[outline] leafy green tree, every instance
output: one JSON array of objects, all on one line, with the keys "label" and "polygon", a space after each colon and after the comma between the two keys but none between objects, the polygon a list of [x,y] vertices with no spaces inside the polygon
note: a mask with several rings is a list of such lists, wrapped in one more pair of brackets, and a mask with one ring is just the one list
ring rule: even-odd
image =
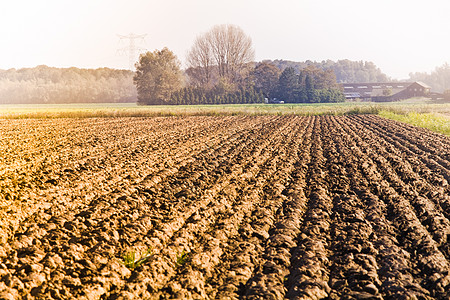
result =
[{"label": "leafy green tree", "polygon": [[387,97],[392,95],[392,89],[388,88],[390,89],[384,89],[382,93],[384,94],[382,95]]},{"label": "leafy green tree", "polygon": [[263,92],[263,93],[268,99],[272,98],[276,91],[277,86],[281,71],[274,64],[266,62],[262,62],[257,64],[253,72],[255,87]]},{"label": "leafy green tree", "polygon": [[305,89],[307,100],[307,102],[311,103],[315,103],[316,102],[315,100],[316,96],[312,79],[311,74],[310,76],[309,74],[305,76]]},{"label": "leafy green tree", "polygon": [[380,71],[373,62],[343,60],[335,61],[329,60],[318,62],[308,61],[302,62],[298,62],[283,60],[275,60],[273,61],[267,61],[276,65],[280,69],[284,69],[287,67],[293,67],[297,73],[309,66],[314,66],[323,70],[332,70],[336,77],[336,81],[349,83],[354,82],[386,82],[390,81],[390,78]]},{"label": "leafy green tree", "polygon": [[[306,81],[306,76],[309,76],[313,84],[313,88],[316,89],[333,88],[337,88],[338,86],[336,81],[336,77],[332,69],[323,70],[313,65],[309,65],[300,72],[300,78],[305,79]],[[302,84],[303,80],[299,82]]]},{"label": "leafy green tree", "polygon": [[180,63],[174,53],[167,48],[163,48],[162,50],[156,50],[153,52],[148,52],[141,55],[139,61],[136,65],[136,73],[133,79],[137,89],[138,99],[138,104],[154,105],[155,104],[169,104],[171,101],[171,97],[174,92],[182,88],[183,82],[183,75],[180,67]]},{"label": "leafy green tree", "polygon": [[295,96],[295,92],[298,88],[298,77],[296,73],[295,72],[294,68],[290,67],[288,67],[281,73],[278,84],[277,90],[277,96],[282,100],[286,102],[294,102]]},{"label": "leafy green tree", "polygon": [[282,73],[279,80],[277,96],[287,103],[317,103],[340,102],[346,100],[340,88],[336,83],[336,79],[332,71],[319,69],[312,65],[303,69],[297,77],[294,67],[287,67]]}]

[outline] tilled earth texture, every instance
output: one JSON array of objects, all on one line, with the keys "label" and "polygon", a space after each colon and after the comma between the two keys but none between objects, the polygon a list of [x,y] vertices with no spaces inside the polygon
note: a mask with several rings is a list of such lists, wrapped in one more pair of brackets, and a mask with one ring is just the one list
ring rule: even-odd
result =
[{"label": "tilled earth texture", "polygon": [[200,117],[25,120],[0,120],[0,280],[0,299],[355,299],[450,299],[450,138],[373,115],[336,117],[330,116],[311,117],[279,116],[253,117]]}]

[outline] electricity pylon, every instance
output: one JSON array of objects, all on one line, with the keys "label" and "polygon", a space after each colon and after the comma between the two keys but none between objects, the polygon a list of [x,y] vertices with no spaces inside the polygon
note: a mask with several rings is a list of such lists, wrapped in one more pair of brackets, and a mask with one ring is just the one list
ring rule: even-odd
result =
[{"label": "electricity pylon", "polygon": [[136,34],[131,33],[128,35],[121,35],[117,34],[121,41],[124,40],[129,40],[129,44],[128,47],[125,47],[117,50],[123,53],[128,52],[129,58],[129,70],[133,70],[134,69],[134,65],[136,61],[138,53],[139,53],[145,50],[144,48],[138,48],[136,44],[136,40],[138,40],[142,43],[147,34],[138,35]]}]

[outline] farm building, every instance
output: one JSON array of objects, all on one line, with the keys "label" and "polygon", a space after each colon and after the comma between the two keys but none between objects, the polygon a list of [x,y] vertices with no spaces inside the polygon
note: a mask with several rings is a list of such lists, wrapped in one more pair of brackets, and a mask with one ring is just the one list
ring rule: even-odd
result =
[{"label": "farm building", "polygon": [[427,96],[430,92],[430,87],[424,83],[420,82],[392,82],[390,83],[346,83],[342,84],[344,94],[347,100],[360,99],[366,101],[382,102],[397,101],[414,97]]}]

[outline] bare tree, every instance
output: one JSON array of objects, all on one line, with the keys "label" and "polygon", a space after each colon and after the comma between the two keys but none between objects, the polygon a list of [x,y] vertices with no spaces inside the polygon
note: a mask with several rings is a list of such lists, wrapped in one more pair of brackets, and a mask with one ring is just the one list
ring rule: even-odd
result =
[{"label": "bare tree", "polygon": [[203,76],[203,81],[210,83],[213,71],[216,68],[220,79],[228,81],[235,84],[239,83],[248,72],[249,66],[254,59],[254,52],[251,39],[240,27],[233,25],[216,25],[211,30],[204,34],[198,36],[193,46],[189,52],[187,60],[189,67],[194,69],[199,67],[203,69],[201,76]]},{"label": "bare tree", "polygon": [[188,66],[187,72],[189,76],[195,85],[207,86],[211,83],[212,75],[212,69],[214,62],[211,49],[207,38],[204,35],[198,36],[195,41],[194,44],[190,50],[187,55],[187,62]]}]

